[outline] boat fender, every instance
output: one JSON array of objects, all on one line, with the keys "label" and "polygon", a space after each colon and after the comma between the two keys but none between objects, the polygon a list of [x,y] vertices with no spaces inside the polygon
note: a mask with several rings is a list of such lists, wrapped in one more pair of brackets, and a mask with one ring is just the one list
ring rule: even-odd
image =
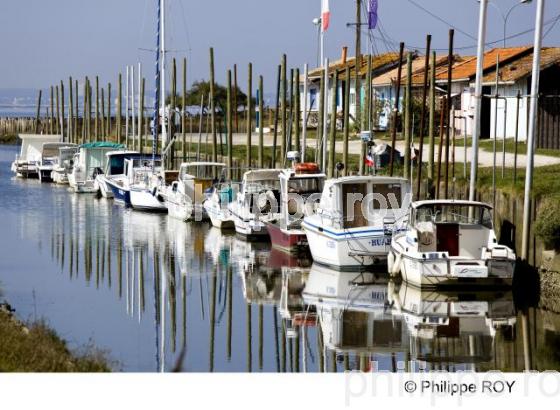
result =
[{"label": "boat fender", "polygon": [[398,254],[395,259],[392,266],[391,273],[393,276],[397,276],[400,273],[401,269],[402,259],[402,255],[400,254]]}]

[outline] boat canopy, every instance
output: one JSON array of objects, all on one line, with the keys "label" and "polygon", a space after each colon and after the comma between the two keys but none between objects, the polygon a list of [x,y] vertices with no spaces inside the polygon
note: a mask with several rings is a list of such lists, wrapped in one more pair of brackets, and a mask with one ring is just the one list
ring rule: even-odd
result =
[{"label": "boat canopy", "polygon": [[79,146],[81,148],[89,149],[102,148],[122,149],[126,147],[122,144],[120,144],[109,142],[92,142],[88,143],[85,143]]},{"label": "boat canopy", "polygon": [[439,205],[440,206],[465,206],[484,207],[492,210],[492,205],[481,202],[476,201],[460,200],[454,200],[448,199],[450,200],[431,200],[417,201],[412,203],[411,206],[416,209],[422,207],[428,206],[430,207]]},{"label": "boat canopy", "polygon": [[21,149],[20,154],[18,159],[30,161],[36,161],[40,160],[43,146],[44,143],[56,143],[61,141],[62,137],[61,135],[54,135],[32,134],[19,134],[18,136],[22,141]]},{"label": "boat canopy", "polygon": [[63,148],[76,148],[78,144],[68,143],[63,143],[55,142],[57,143],[52,143],[48,142],[50,143],[43,143],[42,150],[42,157],[45,158],[51,157],[55,157],[59,155],[59,150]]}]

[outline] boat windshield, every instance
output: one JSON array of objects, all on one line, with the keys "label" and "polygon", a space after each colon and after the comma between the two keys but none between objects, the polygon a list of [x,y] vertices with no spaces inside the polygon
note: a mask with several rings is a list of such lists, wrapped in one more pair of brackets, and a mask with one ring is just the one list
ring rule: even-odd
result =
[{"label": "boat windshield", "polygon": [[274,190],[279,191],[280,187],[280,182],[278,178],[273,180],[258,180],[246,182],[245,189],[246,192],[251,194],[254,193],[258,193],[269,190],[274,191]]},{"label": "boat windshield", "polygon": [[180,174],[180,179],[186,179],[191,176],[197,179],[213,180],[215,175],[220,175],[223,171],[223,166],[215,165],[210,165],[202,164],[196,165],[186,165],[181,167]]},{"label": "boat windshield", "polygon": [[322,191],[322,178],[312,177],[314,178],[296,178],[288,180],[288,185],[287,189],[288,193],[291,193],[303,195],[315,193]]},{"label": "boat windshield", "polygon": [[492,230],[492,216],[491,211],[488,207],[481,205],[449,204],[440,204],[436,203],[434,204],[424,205],[416,209],[416,223],[428,222],[437,223],[452,223],[470,225],[482,225]]}]

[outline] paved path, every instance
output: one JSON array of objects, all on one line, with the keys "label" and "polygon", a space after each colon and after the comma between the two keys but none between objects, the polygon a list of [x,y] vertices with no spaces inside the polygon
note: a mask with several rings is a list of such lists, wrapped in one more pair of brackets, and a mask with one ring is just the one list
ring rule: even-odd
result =
[{"label": "paved path", "polygon": [[[535,155],[534,160],[536,167],[560,164],[560,158],[542,155]],[[493,163],[493,153],[482,149],[479,149],[479,165],[482,167],[491,167]],[[361,141],[352,139],[349,143],[349,154],[359,154],[361,149]],[[246,145],[246,134],[234,134],[233,141],[234,145]],[[459,163],[464,161],[465,153],[464,147],[456,147],[455,157],[455,161]],[[514,153],[505,153],[505,161],[506,167],[512,167],[514,159]],[[517,161],[520,168],[526,167],[526,155],[519,152]],[[497,166],[501,168],[502,160],[501,144],[498,141],[498,151],[496,157]],[[264,137],[264,146],[273,146],[273,136],[267,133]],[[423,151],[423,161],[427,162],[429,147],[425,145]],[[467,163],[472,157],[472,148],[468,147],[466,151]],[[336,152],[342,152],[342,141],[336,141]],[[404,141],[397,141],[397,149],[403,153]],[[315,147],[316,142],[315,139],[308,139],[307,144],[308,147]],[[258,134],[254,133],[252,139],[253,144],[258,143]],[[382,140],[375,140],[376,144],[381,144],[387,142]],[[198,141],[198,134],[193,135],[193,141]],[[438,152],[438,147],[436,144],[435,149],[436,159]],[[202,139],[206,140],[205,133]],[[451,158],[451,146],[450,148],[450,160]],[[187,134],[187,139],[189,138],[189,134]]]}]

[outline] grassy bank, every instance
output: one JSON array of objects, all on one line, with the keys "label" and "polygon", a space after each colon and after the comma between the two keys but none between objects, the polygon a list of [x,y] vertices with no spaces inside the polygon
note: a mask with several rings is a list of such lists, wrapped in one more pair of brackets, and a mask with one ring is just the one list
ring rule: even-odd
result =
[{"label": "grassy bank", "polygon": [[4,135],[0,135],[0,144],[16,144],[18,139],[16,134],[2,134]]},{"label": "grassy bank", "polygon": [[64,340],[60,339],[58,335],[43,322],[35,322],[24,325],[13,317],[10,313],[4,310],[0,310],[0,372],[105,372],[110,371],[107,361],[102,354],[91,351],[80,353],[70,351]]}]

